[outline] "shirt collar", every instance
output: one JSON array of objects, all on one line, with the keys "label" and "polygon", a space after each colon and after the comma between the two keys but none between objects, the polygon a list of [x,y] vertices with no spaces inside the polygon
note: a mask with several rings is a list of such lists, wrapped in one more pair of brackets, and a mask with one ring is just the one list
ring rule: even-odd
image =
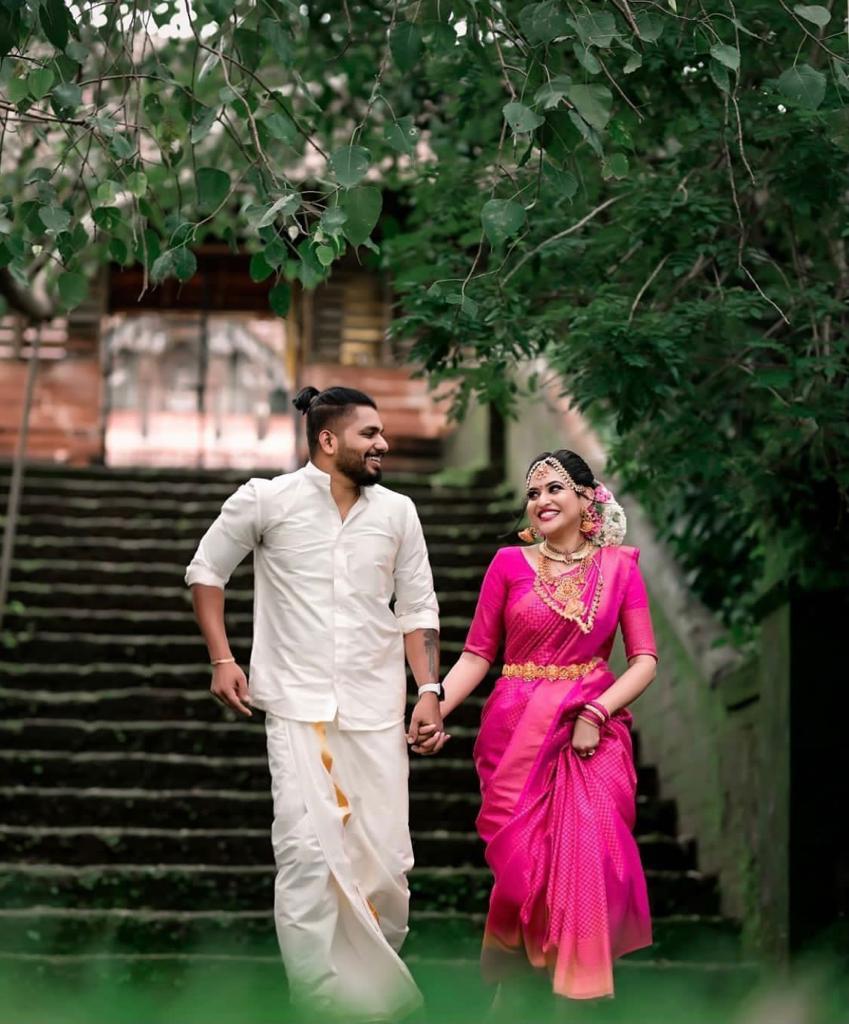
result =
[{"label": "shirt collar", "polygon": [[[321,470],[311,460],[307,462],[303,468],[304,475],[325,492],[329,493],[331,478],[329,474]],[[371,499],[374,486],[361,486],[359,490],[359,495],[367,500]]]}]

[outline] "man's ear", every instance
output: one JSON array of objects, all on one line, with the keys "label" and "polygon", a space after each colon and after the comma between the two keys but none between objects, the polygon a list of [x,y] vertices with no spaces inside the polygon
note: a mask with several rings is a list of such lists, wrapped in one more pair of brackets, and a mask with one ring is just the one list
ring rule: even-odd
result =
[{"label": "man's ear", "polygon": [[330,430],[325,428],[320,431],[318,437],[318,441],[321,451],[328,455],[332,455],[336,453],[337,447],[337,436]]}]

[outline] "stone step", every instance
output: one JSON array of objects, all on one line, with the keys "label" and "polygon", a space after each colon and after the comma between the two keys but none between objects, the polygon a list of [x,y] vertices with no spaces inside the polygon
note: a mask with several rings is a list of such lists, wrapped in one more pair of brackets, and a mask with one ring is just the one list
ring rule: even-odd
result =
[{"label": "stone step", "polygon": [[[184,537],[197,540],[220,512],[220,502],[181,502],[169,500],[133,501],[110,498],[108,504],[95,499],[70,499],[63,501],[60,509],[45,508],[41,498],[28,501],[24,497],[17,527],[18,537],[62,536],[66,537],[109,536],[148,540]],[[517,517],[519,509],[515,501],[490,497],[485,500],[465,500],[465,494],[444,501],[422,500],[415,507],[428,537],[458,540],[484,532],[491,534],[506,532]],[[0,530],[5,526],[5,516],[0,513]]]},{"label": "stone step", "polygon": [[[69,539],[63,536],[18,536],[15,546],[15,561],[49,560],[55,563],[67,560],[76,563],[107,563],[120,564],[138,559],[140,545],[146,549],[151,560],[158,563],[185,567],[193,556],[200,538],[200,533],[188,534],[184,538],[140,541],[132,537],[116,536],[100,536],[94,533]],[[499,544],[488,537],[477,542],[473,534],[470,542],[468,535],[462,540],[437,539],[428,542],[428,554],[432,567],[473,566],[483,569],[488,565]]]},{"label": "stone step", "polygon": [[[183,561],[168,562],[154,561],[152,554],[149,561],[139,561],[138,545],[133,553],[134,560],[115,562],[82,559],[74,552],[74,557],[54,559],[15,557],[12,566],[12,585],[39,583],[60,586],[67,584],[78,585],[134,586],[139,589],[171,587],[182,582],[186,565],[191,554]],[[462,590],[466,591],[479,589],[489,557],[476,564],[457,563],[458,557],[445,564],[433,564],[436,591]],[[236,568],[231,578],[234,590],[243,590],[251,585],[253,571],[249,559]],[[496,545],[492,544],[490,551],[494,552]]]},{"label": "stone step", "polygon": [[[0,911],[0,949],[7,953],[53,955],[86,949],[90,954],[98,950],[129,951],[134,953],[201,950],[205,953],[247,953],[273,955],[277,952],[268,893],[264,909],[245,911],[170,911],[129,909],[93,910],[62,908],[38,908]],[[435,949],[472,957],[479,949],[483,926],[482,915],[414,910],[411,914],[411,934],[404,950],[406,956],[433,954]],[[736,958],[727,938],[727,933],[710,917],[676,917],[665,926],[658,922],[659,936],[657,947],[683,955],[697,942],[710,938],[732,964]],[[650,958],[654,950],[646,950],[642,957]]]},{"label": "stone step", "polygon": [[[117,615],[133,612],[142,612],[154,617],[161,613],[191,612],[191,591],[182,584],[169,586],[143,588],[133,584],[31,583],[19,581],[10,586],[9,604],[19,614],[46,616],[67,608],[77,609],[80,615],[86,610],[93,612],[105,611]],[[479,589],[455,590],[437,591],[441,616],[463,617],[468,624],[479,594]],[[253,607],[253,593],[250,588],[236,589],[228,587],[226,597],[226,612],[251,615]]]},{"label": "stone step", "polygon": [[[0,865],[0,909],[22,909],[35,906],[91,909],[128,908],[155,908],[172,911],[189,910],[260,910],[270,907],[275,873],[273,864],[197,864],[187,865],[107,864],[79,866],[4,863]],[[491,874],[486,867],[429,867],[417,865],[409,875],[413,908],[485,914],[488,904],[491,885]],[[645,837],[640,843],[641,856],[655,893],[670,893],[677,883],[671,880],[684,869],[668,869],[651,862],[664,860],[663,847],[675,844],[666,837]],[[687,877],[697,877],[690,871]]]},{"label": "stone step", "polygon": [[[86,607],[66,608],[14,608],[4,616],[4,628],[13,634],[23,634],[32,629],[45,628],[54,633],[97,633],[102,635],[119,634],[154,634],[162,638],[169,637],[195,642],[200,634],[190,606],[171,610],[139,610],[120,612],[114,609],[91,609]],[[457,641],[465,639],[470,625],[468,616],[440,615],[440,633],[443,641]],[[226,618],[228,633],[232,635],[252,636],[253,615],[250,611],[239,612],[227,609]]]},{"label": "stone step", "polygon": [[[219,723],[226,722],[248,724],[213,699],[209,693],[209,669],[196,672],[197,686],[190,690],[172,686],[176,682],[186,682],[185,674],[178,679],[173,673],[163,679],[164,685],[119,686],[111,689],[97,689],[98,684],[132,683],[132,677],[118,666],[118,677],[106,667],[98,676],[85,671],[85,666],[75,666],[81,670],[76,676],[77,689],[64,691],[34,688],[56,682],[55,674],[24,672],[31,665],[6,666],[6,682],[20,681],[20,688],[0,687],[0,714],[6,717],[9,731],[20,732],[23,726],[13,724],[24,719],[56,719],[86,723],[79,728],[92,728],[98,723],[141,723],[145,721],[186,723],[199,722]],[[476,692],[450,715],[452,742],[460,737],[456,727],[477,728],[489,683],[486,679]],[[30,736],[18,741],[12,734],[5,742],[11,747],[37,745]],[[416,701],[411,684],[408,688],[408,712]],[[65,749],[87,749],[85,738]],[[9,668],[20,670],[17,676],[8,675]],[[155,681],[142,674],[136,677],[147,682]],[[0,720],[0,737],[4,736],[4,724]]]},{"label": "stone step", "polygon": [[[98,478],[73,472],[51,477],[28,470],[24,479],[24,494],[40,500],[40,508],[58,508],[65,499],[78,498],[98,499],[104,503],[111,499],[156,500],[166,498],[174,502],[221,504],[240,486],[252,477],[248,471],[199,479],[192,471],[170,477],[146,478],[132,474],[123,475],[111,468]],[[384,479],[383,486],[408,496],[418,503],[437,500],[484,501],[503,499],[506,492],[498,486],[476,485],[469,487],[442,486],[430,476],[392,474]],[[8,491],[8,474],[0,477],[0,507],[4,506]],[[267,478],[273,475],[260,471],[253,476]]]},{"label": "stone step", "polygon": [[[6,786],[57,786],[163,789],[178,785],[184,789],[231,789],[265,791],[270,785],[263,739],[250,729],[250,744],[232,743],[232,734],[213,736],[195,753],[186,753],[198,747],[198,736],[178,723],[162,723],[186,742],[170,745],[165,741],[150,742],[151,732],[133,730],[132,722],[125,730],[121,724],[87,733],[81,729],[69,737],[77,745],[55,749],[31,747],[31,742],[42,743],[51,734],[42,728],[14,733],[14,726],[0,726],[0,777]],[[476,731],[455,729],[451,743],[439,757],[410,757],[410,787],[414,792],[443,791],[478,795],[480,785],[469,753]],[[657,774],[653,767],[639,768],[638,792],[644,797],[657,797]],[[110,740],[117,744],[104,750],[96,746]],[[689,862],[663,865],[670,867],[695,866]],[[118,745],[122,738],[127,741],[121,750]]]},{"label": "stone step", "polygon": [[[53,699],[51,694],[78,691],[84,700],[88,695],[95,700],[101,693],[117,693],[139,688],[140,696],[156,697],[150,692],[162,689],[170,691],[179,690],[209,699],[210,669],[202,649],[190,664],[183,665],[171,663],[117,660],[91,660],[85,663],[18,661],[0,661],[0,684],[4,691],[27,690],[43,702]],[[456,713],[465,725],[468,708],[480,708],[479,699],[488,692],[490,683],[497,675],[494,669]],[[213,721],[227,713],[224,708],[217,706],[218,716],[209,716]],[[472,717],[476,723],[480,718],[477,710]],[[444,657],[445,664],[451,664],[450,655]],[[243,663],[247,670],[248,663],[246,659]]]},{"label": "stone step", "polygon": [[[94,787],[90,788],[6,786],[0,787],[0,821],[9,826],[40,828],[44,826],[87,828],[111,828],[144,827],[167,830],[179,824],[185,828],[211,830],[236,822],[248,829],[268,829],[272,818],[271,798],[267,790],[180,788],[176,778],[168,789]],[[446,829],[454,833],[473,833],[481,799],[476,792],[414,792],[410,795],[410,819],[412,829],[420,831]],[[637,799],[636,833],[676,836],[676,815],[674,801],[639,795]],[[458,863],[472,862],[464,855]],[[422,863],[432,863],[427,857]]]},{"label": "stone step", "polygon": [[[33,626],[23,631],[8,634],[13,643],[2,652],[5,660],[11,663],[39,662],[47,654],[59,663],[87,665],[96,662],[128,662],[149,667],[167,661],[176,666],[208,666],[208,653],[199,632],[196,636],[175,637],[159,634],[130,633],[126,634],[104,634],[89,632],[58,632]],[[230,645],[232,653],[240,665],[247,667],[250,662],[251,643],[249,634],[241,636],[230,634]],[[441,640],[440,646],[443,658],[447,664],[452,664],[463,650],[463,639]],[[3,666],[0,662],[0,681],[4,681]]]}]

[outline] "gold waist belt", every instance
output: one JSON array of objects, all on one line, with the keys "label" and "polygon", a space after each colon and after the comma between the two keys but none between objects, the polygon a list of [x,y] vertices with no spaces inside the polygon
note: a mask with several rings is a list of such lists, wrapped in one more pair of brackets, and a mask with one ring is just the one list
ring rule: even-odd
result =
[{"label": "gold waist belt", "polygon": [[602,659],[597,657],[585,662],[565,666],[557,665],[539,665],[531,662],[504,664],[501,676],[509,678],[520,678],[528,681],[537,679],[574,681],[587,674],[602,663]]}]

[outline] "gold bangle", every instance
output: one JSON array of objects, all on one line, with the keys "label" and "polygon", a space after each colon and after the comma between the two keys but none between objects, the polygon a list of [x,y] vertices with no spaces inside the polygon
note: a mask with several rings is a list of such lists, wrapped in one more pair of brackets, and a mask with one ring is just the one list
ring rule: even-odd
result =
[{"label": "gold bangle", "polygon": [[210,661],[211,666],[216,666],[222,664],[235,663],[236,659],[233,657],[226,657],[228,658],[214,659]]},{"label": "gold bangle", "polygon": [[579,714],[577,717],[579,719],[590,725],[598,730],[600,730],[601,725],[599,721],[594,721],[584,717],[584,716]]}]

